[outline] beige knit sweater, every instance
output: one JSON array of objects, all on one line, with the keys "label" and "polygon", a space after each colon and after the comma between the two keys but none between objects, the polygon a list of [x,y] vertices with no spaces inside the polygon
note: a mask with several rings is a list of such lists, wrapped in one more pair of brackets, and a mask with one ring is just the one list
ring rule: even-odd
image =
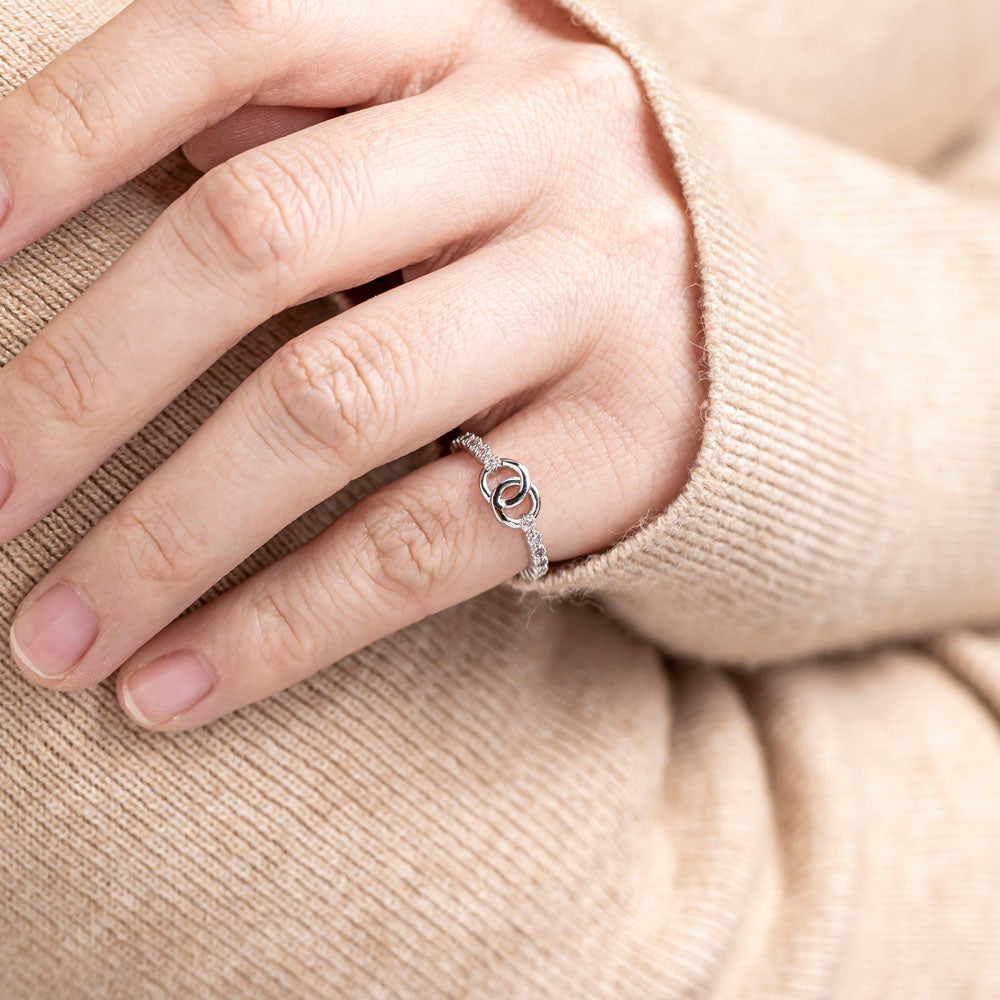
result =
[{"label": "beige knit sweater", "polygon": [[[671,147],[696,233],[709,383],[702,450],[681,498],[610,551],[556,571],[541,589],[556,600],[506,587],[387,638],[275,698],[178,737],[137,732],[121,716],[110,685],[68,696],[33,687],[6,661],[0,674],[0,996],[3,1000],[249,998],[585,998],[954,998],[1000,996],[1000,634],[1000,472],[1000,5],[994,0],[757,0],[610,0],[607,11],[559,0],[635,64]],[[7,624],[29,587],[106,511],[168,455],[277,344],[316,321],[325,306],[312,304],[271,322],[230,353],[41,524],[0,552],[0,613]],[[0,267],[0,353],[7,360],[111,262],[194,177],[175,155]],[[123,0],[3,0],[0,12],[0,91],[6,91],[120,7]],[[228,578],[228,585],[300,544],[364,491],[398,472],[380,471],[303,518]]]}]

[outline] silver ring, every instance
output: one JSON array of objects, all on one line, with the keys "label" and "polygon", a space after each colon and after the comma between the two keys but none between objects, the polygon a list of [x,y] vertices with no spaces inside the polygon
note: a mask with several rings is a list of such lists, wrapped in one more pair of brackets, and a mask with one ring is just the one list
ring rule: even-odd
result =
[{"label": "silver ring", "polygon": [[[529,551],[531,562],[519,575],[526,581],[537,581],[548,572],[548,559],[546,549],[536,525],[541,506],[538,490],[532,483],[529,474],[522,464],[511,459],[496,457],[486,443],[478,436],[470,432],[462,432],[451,443],[452,453],[464,449],[484,466],[479,482],[480,493],[490,505],[494,515],[501,524],[522,531]],[[514,476],[506,476],[491,488],[488,478],[502,470],[513,472]],[[508,512],[526,501],[530,504],[528,510],[519,516],[513,516]]]}]

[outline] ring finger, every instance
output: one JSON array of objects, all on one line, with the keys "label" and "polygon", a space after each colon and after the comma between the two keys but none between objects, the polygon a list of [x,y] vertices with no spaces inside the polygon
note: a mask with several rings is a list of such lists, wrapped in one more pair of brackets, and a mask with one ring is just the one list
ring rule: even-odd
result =
[{"label": "ring finger", "polygon": [[526,391],[565,370],[599,321],[581,260],[552,261],[543,281],[536,274],[544,239],[534,234],[504,240],[382,295],[289,342],[225,401],[211,419],[93,530],[29,593],[12,628],[11,644],[19,664],[37,680],[66,689],[85,687],[108,675],[222,576],[288,523],[362,473],[441,435],[475,412]]},{"label": "ring finger", "polygon": [[[365,497],[309,543],[161,632],[123,667],[118,680],[119,698],[125,711],[142,726],[172,731],[197,727],[242,706],[271,695],[381,637],[496,586],[530,563],[523,531],[503,529],[479,491],[481,468],[469,454],[458,453],[429,464]],[[592,442],[602,434],[579,420],[573,401],[564,400],[524,410],[485,435],[495,457],[523,458],[546,505],[536,524],[553,559],[564,559],[608,546],[627,524],[616,525],[606,515],[608,472]],[[526,502],[507,513],[514,519],[530,511]]]}]

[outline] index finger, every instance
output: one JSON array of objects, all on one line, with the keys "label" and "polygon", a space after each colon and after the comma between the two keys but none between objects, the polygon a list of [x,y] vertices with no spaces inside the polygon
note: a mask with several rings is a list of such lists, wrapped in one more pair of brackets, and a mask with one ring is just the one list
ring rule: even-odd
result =
[{"label": "index finger", "polygon": [[0,259],[10,255],[166,154],[180,143],[249,100],[263,60],[275,58],[275,53],[254,52],[254,35],[235,26],[217,12],[225,4],[199,4],[184,0],[138,0],[102,27],[54,60],[0,102]]},{"label": "index finger", "polygon": [[442,40],[460,36],[466,5],[447,0],[407,4],[307,3],[288,0],[136,0],[113,19],[55,60],[0,102],[0,260],[20,249],[188,140],[249,102],[333,108],[360,106],[379,94],[377,104],[410,87],[408,68],[441,63]]}]

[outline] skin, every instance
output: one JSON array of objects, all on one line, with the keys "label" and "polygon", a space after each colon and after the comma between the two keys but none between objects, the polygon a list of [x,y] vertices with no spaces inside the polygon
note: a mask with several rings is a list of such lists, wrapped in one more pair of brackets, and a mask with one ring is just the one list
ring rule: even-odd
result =
[{"label": "skin", "polygon": [[25,674],[48,688],[77,691],[119,670],[119,699],[137,724],[161,730],[187,730],[271,694],[404,625],[496,586],[526,565],[524,539],[499,525],[478,491],[479,464],[464,452],[444,457],[372,493],[303,547],[190,615],[176,616],[284,525],[365,472],[461,426],[528,467],[544,501],[539,525],[553,562],[602,550],[678,495],[696,453],[702,392],[691,238],[668,154],[629,65],[544,0],[414,0],[407,4],[342,0],[140,0],[0,102],[0,165],[4,191],[0,257],[11,254],[179,145],[206,175],[0,374],[0,539],[10,539],[45,515],[114,450],[255,325],[290,305],[402,269],[406,281],[290,341],[252,375],[179,450],[111,512],[27,594],[12,628],[11,649]]}]

